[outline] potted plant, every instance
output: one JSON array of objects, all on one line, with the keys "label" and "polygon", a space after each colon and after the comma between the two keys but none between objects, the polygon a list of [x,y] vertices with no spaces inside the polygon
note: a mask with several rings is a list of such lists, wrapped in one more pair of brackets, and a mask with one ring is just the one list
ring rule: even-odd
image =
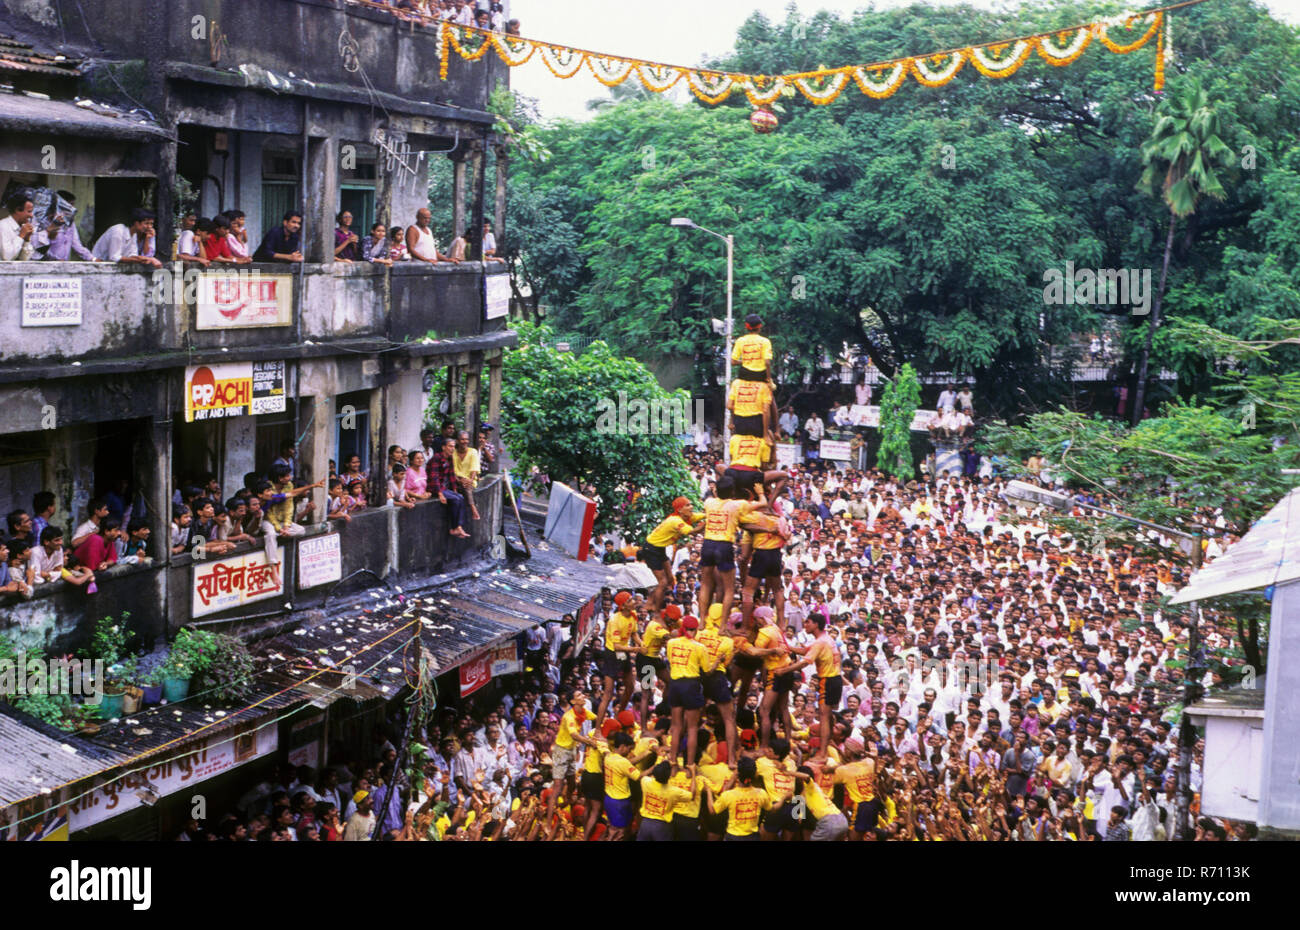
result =
[{"label": "potted plant", "polygon": [[129,634],[125,621],[130,615],[124,612],[120,621],[110,617],[103,617],[96,624],[84,657],[91,660],[95,679],[100,691],[100,715],[105,718],[120,717],[123,711],[125,684],[116,669],[123,657]]},{"label": "potted plant", "polygon": [[145,705],[158,705],[162,699],[163,683],[163,669],[160,665],[141,676],[140,682],[142,689],[142,700]]},{"label": "potted plant", "polygon": [[225,634],[216,634],[212,641],[211,661],[201,676],[201,690],[214,702],[230,704],[244,700],[252,692],[256,669],[255,660],[245,644],[237,637]]},{"label": "potted plant", "polygon": [[134,656],[129,656],[116,664],[110,671],[111,680],[120,684],[122,697],[122,713],[130,715],[139,711],[143,698],[143,691],[136,683],[138,676],[138,659]]},{"label": "potted plant", "polygon": [[161,667],[162,685],[163,696],[168,703],[172,703],[184,700],[188,695],[193,671],[186,657],[173,651]]}]

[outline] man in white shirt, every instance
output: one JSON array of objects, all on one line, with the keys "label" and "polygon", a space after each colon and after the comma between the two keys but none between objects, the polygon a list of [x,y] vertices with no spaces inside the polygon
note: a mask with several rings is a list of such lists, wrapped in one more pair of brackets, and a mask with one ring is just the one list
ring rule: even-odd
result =
[{"label": "man in white shirt", "polygon": [[34,227],[32,220],[34,207],[30,196],[27,191],[19,191],[10,197],[5,206],[10,215],[0,222],[0,261],[25,261],[32,260]]},{"label": "man in white shirt", "polygon": [[815,411],[804,424],[804,430],[807,432],[810,442],[817,443],[821,441],[825,434],[825,424]]},{"label": "man in white shirt", "polygon": [[502,262],[505,260],[496,256],[497,248],[497,243],[493,231],[493,224],[491,219],[484,219],[484,230],[482,242],[482,257],[484,262]]},{"label": "man in white shirt", "polygon": [[787,407],[778,420],[778,424],[781,432],[787,436],[793,435],[798,430],[798,421],[796,416],[791,408]]},{"label": "man in white shirt", "polygon": [[[155,214],[142,208],[137,208],[132,211],[130,224],[118,224],[109,228],[94,245],[92,252],[95,257],[102,261],[142,264],[160,268],[161,264],[154,256],[154,226]],[[148,243],[142,254],[140,248],[140,239],[143,235]]]},{"label": "man in white shirt", "polygon": [[940,413],[952,411],[956,404],[955,384],[949,382],[939,396],[937,404]]}]

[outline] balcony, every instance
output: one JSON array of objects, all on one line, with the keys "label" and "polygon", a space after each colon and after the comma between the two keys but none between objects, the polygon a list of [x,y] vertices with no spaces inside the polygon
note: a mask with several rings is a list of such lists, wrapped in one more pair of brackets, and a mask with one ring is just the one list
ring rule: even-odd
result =
[{"label": "balcony", "polygon": [[419,340],[432,331],[439,339],[472,337],[505,330],[505,316],[485,320],[484,285],[500,290],[505,265],[468,262],[457,265],[400,264],[391,268],[367,264],[252,264],[217,272],[171,264],[159,270],[78,262],[12,262],[0,264],[0,287],[16,297],[9,312],[6,340],[0,341],[0,367],[10,369],[10,381],[24,375],[49,377],[51,358],[77,363],[138,360],[148,368],[184,365],[184,358],[169,360],[167,354],[247,349],[349,340],[374,341],[376,349],[388,343]]}]

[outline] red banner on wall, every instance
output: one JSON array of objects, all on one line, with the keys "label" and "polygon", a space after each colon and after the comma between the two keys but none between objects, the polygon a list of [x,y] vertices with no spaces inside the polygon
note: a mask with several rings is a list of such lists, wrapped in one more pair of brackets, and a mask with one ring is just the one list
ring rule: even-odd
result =
[{"label": "red banner on wall", "polygon": [[492,652],[487,652],[472,659],[461,665],[459,669],[460,683],[460,693],[462,697],[467,696],[480,689],[492,679],[491,670]]}]

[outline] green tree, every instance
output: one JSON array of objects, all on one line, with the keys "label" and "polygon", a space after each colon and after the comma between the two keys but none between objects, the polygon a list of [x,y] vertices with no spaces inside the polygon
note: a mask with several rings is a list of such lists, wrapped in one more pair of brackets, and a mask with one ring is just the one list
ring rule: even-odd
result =
[{"label": "green tree", "polygon": [[900,480],[906,481],[914,478],[914,464],[911,448],[911,423],[920,404],[920,385],[915,369],[906,362],[894,377],[888,381],[882,393],[880,404],[880,429],[881,443],[878,453],[877,466]]},{"label": "green tree", "polygon": [[1177,221],[1194,213],[1201,198],[1206,196],[1219,200],[1226,200],[1226,193],[1214,169],[1216,165],[1232,165],[1233,153],[1219,136],[1219,117],[1198,80],[1188,79],[1178,91],[1164,101],[1149,139],[1143,143],[1141,151],[1145,169],[1139,184],[1151,192],[1163,171],[1162,196],[1170,211],[1159,284],[1156,292],[1140,357],[1132,419],[1134,426],[1138,423],[1145,407],[1149,361],[1154,338],[1159,325]]},{"label": "green tree", "polygon": [[[550,481],[564,481],[576,490],[592,490],[598,502],[596,529],[600,532],[614,530],[631,540],[639,540],[668,513],[675,496],[699,497],[687,467],[673,417],[636,416],[636,410],[659,411],[690,403],[684,392],[669,393],[660,388],[650,371],[634,359],[619,356],[605,342],[593,342],[580,356],[547,347],[549,330],[522,323],[519,348],[506,353],[503,375],[503,440],[523,470],[536,469]],[[620,404],[632,414],[621,424],[617,412]]]}]

